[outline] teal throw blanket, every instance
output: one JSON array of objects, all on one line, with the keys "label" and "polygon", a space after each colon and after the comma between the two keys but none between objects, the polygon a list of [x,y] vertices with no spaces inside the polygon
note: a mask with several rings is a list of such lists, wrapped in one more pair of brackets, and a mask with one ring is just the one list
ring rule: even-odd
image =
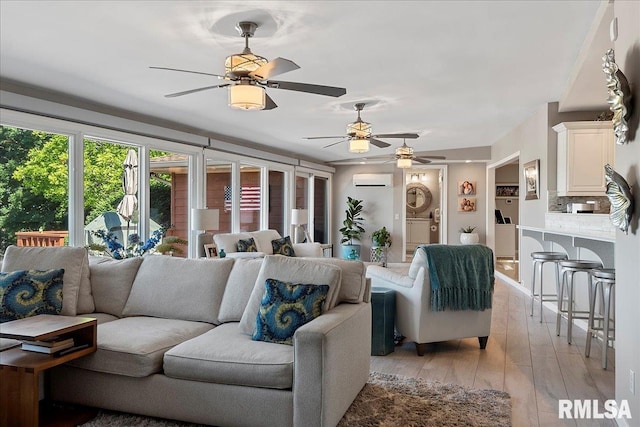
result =
[{"label": "teal throw blanket", "polygon": [[435,244],[424,246],[420,248],[426,252],[429,275],[431,286],[431,305],[433,311],[456,310],[475,310],[480,311],[491,308],[493,288],[495,282],[493,253],[491,249],[483,245],[465,245],[455,246]]}]

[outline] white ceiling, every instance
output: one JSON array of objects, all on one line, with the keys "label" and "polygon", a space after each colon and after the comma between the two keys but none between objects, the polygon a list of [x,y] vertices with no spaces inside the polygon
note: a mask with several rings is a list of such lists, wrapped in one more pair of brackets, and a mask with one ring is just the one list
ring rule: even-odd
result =
[{"label": "white ceiling", "polygon": [[[592,39],[603,38],[594,31],[604,13],[599,1],[312,1],[130,1],[42,2],[1,0],[0,5],[0,75],[3,81],[41,87],[113,107],[161,118],[223,136],[231,136],[325,162],[358,156],[349,154],[345,143],[323,150],[330,140],[306,141],[303,136],[343,135],[346,124],[355,119],[354,102],[373,102],[363,112],[362,119],[372,123],[374,133],[417,132],[422,137],[409,143],[419,152],[490,145],[546,102],[563,100],[571,109],[606,108],[606,89],[601,68],[582,71],[575,64],[591,64],[605,52],[589,52]],[[218,89],[167,100],[164,94],[220,83],[213,77],[154,70],[148,66],[161,66],[224,74],[224,57],[242,51],[243,43],[233,26],[240,20],[254,20],[262,25],[250,41],[253,52],[270,59],[280,56],[294,61],[302,68],[274,79],[346,87],[347,95],[337,98],[272,89],[267,92],[280,107],[271,111],[246,112],[228,109],[226,89]],[[402,140],[388,140],[393,146],[383,150],[373,147],[370,155],[391,154]],[[571,88],[577,80],[580,99],[576,102]]]}]

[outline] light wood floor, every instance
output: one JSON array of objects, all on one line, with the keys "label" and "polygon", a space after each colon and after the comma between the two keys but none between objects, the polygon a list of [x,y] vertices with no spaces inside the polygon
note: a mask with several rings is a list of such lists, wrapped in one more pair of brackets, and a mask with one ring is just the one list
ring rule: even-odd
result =
[{"label": "light wood floor", "polygon": [[545,308],[544,322],[540,324],[539,309],[537,305],[533,318],[529,316],[530,298],[519,290],[501,281],[496,279],[491,333],[486,349],[480,351],[477,338],[450,341],[427,346],[427,351],[423,357],[417,356],[414,343],[405,343],[388,356],[371,356],[371,370],[458,384],[474,388],[490,388],[508,392],[511,396],[513,426],[615,426],[614,422],[607,420],[564,420],[558,420],[558,399],[598,399],[601,409],[605,400],[614,398],[615,393],[614,380],[614,351],[609,349],[607,371],[601,368],[601,349],[599,340],[592,340],[591,358],[584,358],[585,332],[575,326],[573,330],[573,346],[566,343],[566,321],[564,321],[560,337],[555,335],[555,314]]}]

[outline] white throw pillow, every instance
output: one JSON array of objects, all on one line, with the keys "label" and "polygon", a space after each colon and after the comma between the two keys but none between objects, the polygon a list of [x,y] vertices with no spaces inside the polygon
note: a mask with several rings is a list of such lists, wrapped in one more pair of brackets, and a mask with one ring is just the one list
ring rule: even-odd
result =
[{"label": "white throw pillow", "polygon": [[92,291],[95,303],[96,311],[113,315],[118,317],[122,317],[123,310],[129,296],[132,286],[140,265],[142,262],[142,257],[138,257],[120,260],[105,258],[97,259],[91,256],[90,261],[91,281]]},{"label": "white throw pillow", "polygon": [[263,262],[263,258],[236,258],[227,282],[221,304],[218,319],[219,323],[233,322],[237,322],[241,320],[242,316],[250,297]]},{"label": "white throw pillow", "polygon": [[329,290],[323,311],[328,311],[335,306],[341,283],[341,268],[313,260],[306,260],[275,255],[265,257],[250,297],[239,324],[239,330],[246,334],[253,335],[260,306],[265,289],[265,282],[268,278],[296,284],[329,285]]}]

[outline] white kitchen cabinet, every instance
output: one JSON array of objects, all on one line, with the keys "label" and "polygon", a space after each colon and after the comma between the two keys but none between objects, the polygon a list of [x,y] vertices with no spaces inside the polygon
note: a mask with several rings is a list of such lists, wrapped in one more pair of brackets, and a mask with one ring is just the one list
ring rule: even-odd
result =
[{"label": "white kitchen cabinet", "polygon": [[413,253],[417,245],[430,243],[430,233],[431,219],[407,219],[406,223],[407,225],[407,242],[406,249],[408,253]]},{"label": "white kitchen cabinet", "polygon": [[516,252],[516,228],[515,224],[495,224],[495,257],[509,257],[515,260]]},{"label": "white kitchen cabinet", "polygon": [[611,121],[582,121],[580,122],[564,122],[552,127],[557,133],[557,190],[559,196],[588,196],[603,195],[606,189],[604,169],[605,164],[614,165],[615,155],[615,143]]}]

